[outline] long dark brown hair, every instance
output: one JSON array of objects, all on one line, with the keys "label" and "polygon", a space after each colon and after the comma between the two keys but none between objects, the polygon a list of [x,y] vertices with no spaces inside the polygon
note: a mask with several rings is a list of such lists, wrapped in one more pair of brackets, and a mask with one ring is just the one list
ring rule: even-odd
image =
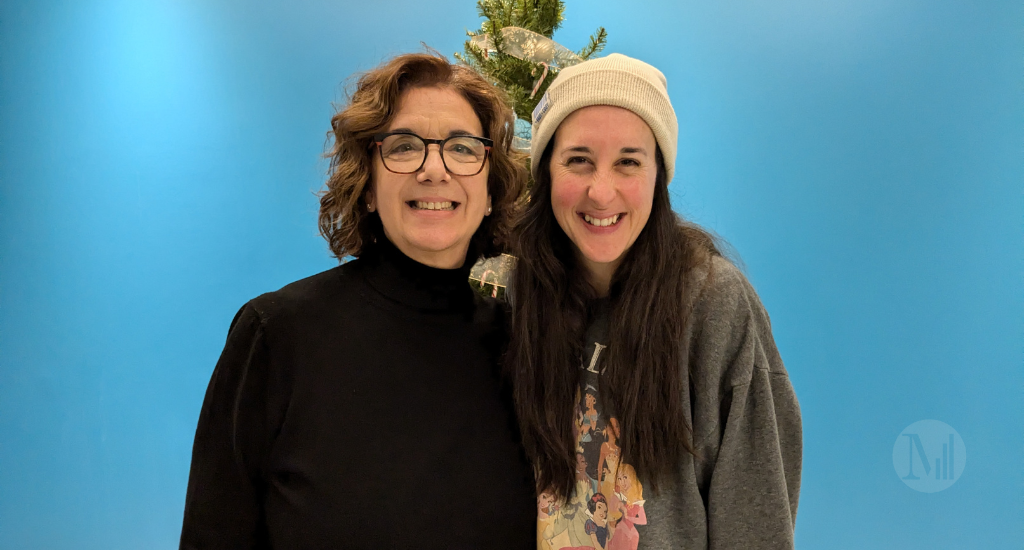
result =
[{"label": "long dark brown hair", "polygon": [[[599,382],[602,395],[619,419],[622,462],[632,464],[639,478],[655,489],[686,452],[693,452],[690,429],[683,409],[682,392],[687,391],[688,350],[679,348],[695,294],[687,275],[719,254],[713,236],[697,226],[683,221],[671,210],[663,158],[659,149],[656,154],[658,167],[651,216],[615,273],[610,286],[611,308],[606,356],[607,367]],[[571,497],[575,482],[574,404],[579,386],[585,331],[596,296],[573,245],[555,220],[552,210],[550,166],[553,138],[540,160],[536,181],[518,226],[513,248],[518,258],[510,289],[512,332],[505,364],[514,385],[514,397],[526,451],[537,469],[538,491],[548,490],[563,498]]]}]

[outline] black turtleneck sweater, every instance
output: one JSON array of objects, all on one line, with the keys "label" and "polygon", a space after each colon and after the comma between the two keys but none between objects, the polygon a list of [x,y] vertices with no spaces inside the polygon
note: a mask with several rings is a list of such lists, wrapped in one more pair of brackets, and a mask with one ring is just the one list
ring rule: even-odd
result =
[{"label": "black turtleneck sweater", "polygon": [[531,470],[520,447],[509,395],[501,382],[496,362],[504,338],[503,317],[496,303],[480,297],[467,285],[469,263],[458,270],[435,269],[411,260],[385,241],[356,260],[251,300],[237,313],[206,393],[195,438],[181,540],[182,549],[443,548],[534,548],[536,507]]}]

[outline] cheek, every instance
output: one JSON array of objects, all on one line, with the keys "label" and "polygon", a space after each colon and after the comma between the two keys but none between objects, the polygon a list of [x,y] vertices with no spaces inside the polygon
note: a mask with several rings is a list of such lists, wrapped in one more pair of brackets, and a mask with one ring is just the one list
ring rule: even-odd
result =
[{"label": "cheek", "polygon": [[643,219],[647,218],[652,210],[654,190],[654,182],[638,181],[635,185],[631,185],[623,189],[622,193],[630,208]]},{"label": "cheek", "polygon": [[488,185],[488,174],[486,170],[475,176],[460,178],[457,183],[461,188],[464,195],[460,200],[463,201],[468,213],[475,217],[478,215],[482,217],[486,211],[489,194]]},{"label": "cheek", "polygon": [[551,194],[551,198],[552,208],[556,216],[560,218],[567,216],[571,217],[575,215],[575,206],[578,201],[581,191],[581,186],[576,185],[572,180],[560,178],[552,181]]},{"label": "cheek", "polygon": [[487,175],[486,171],[477,176],[476,184],[474,188],[476,194],[479,200],[482,202],[483,208],[486,208],[486,199],[490,196],[488,184],[489,180],[488,173]]},{"label": "cheek", "polygon": [[395,181],[395,175],[387,172],[383,173],[379,170],[375,170],[371,178],[370,185],[371,190],[378,208],[390,206],[392,203],[397,202],[397,190],[401,183]]},{"label": "cheek", "polygon": [[489,178],[489,168],[486,164],[482,172],[473,178],[473,192],[485,198],[490,195],[488,186]]}]

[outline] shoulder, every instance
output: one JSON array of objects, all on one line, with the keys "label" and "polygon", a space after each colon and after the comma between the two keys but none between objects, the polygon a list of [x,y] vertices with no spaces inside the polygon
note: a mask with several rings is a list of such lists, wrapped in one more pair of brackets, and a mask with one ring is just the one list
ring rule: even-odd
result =
[{"label": "shoulder", "polygon": [[251,300],[248,304],[265,324],[281,319],[292,319],[315,315],[326,308],[334,308],[341,302],[345,302],[357,292],[360,279],[357,275],[357,261],[353,261],[288,284],[276,291],[265,293]]},{"label": "shoulder", "polygon": [[746,277],[738,267],[725,257],[714,255],[706,262],[692,270],[687,277],[688,286],[697,303],[703,302],[727,300],[728,298],[747,293],[753,289]]},{"label": "shoulder", "polygon": [[699,273],[694,274],[692,291],[695,295],[692,302],[689,331],[699,365],[706,369],[720,369],[719,375],[729,384],[745,383],[757,368],[772,373],[785,374],[773,338],[770,319],[757,293],[745,275],[730,260],[715,256]]},{"label": "shoulder", "polygon": [[763,322],[770,325],[767,315],[754,288],[742,271],[726,258],[714,255],[711,260],[691,273],[689,284],[694,321],[698,323],[713,321],[734,323]]}]

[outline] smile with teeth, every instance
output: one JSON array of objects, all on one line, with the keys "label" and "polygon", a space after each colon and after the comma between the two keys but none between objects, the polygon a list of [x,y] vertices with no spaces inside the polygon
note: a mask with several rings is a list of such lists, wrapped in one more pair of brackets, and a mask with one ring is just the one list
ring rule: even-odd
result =
[{"label": "smile with teeth", "polygon": [[414,201],[409,201],[409,205],[415,209],[426,210],[454,210],[458,203],[450,201],[436,202]]},{"label": "smile with teeth", "polygon": [[582,216],[585,222],[593,226],[604,227],[616,224],[620,218],[622,214],[616,214],[606,218],[596,218],[584,213]]}]

